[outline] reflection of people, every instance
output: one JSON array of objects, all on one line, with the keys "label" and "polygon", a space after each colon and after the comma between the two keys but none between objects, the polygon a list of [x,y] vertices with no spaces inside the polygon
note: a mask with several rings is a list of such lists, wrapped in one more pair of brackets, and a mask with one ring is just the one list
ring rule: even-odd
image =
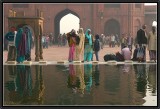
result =
[{"label": "reflection of people", "polygon": [[9,31],[5,36],[5,39],[9,41],[8,43],[9,47],[8,55],[7,60],[8,61],[16,61],[16,51],[15,42],[16,34],[17,32],[15,27],[11,27],[10,29],[10,33]]},{"label": "reflection of people", "polygon": [[26,36],[23,32],[23,29],[21,28],[19,28],[17,33],[15,43],[17,50],[17,59],[16,59],[18,63],[23,62],[25,60],[26,48]]},{"label": "reflection of people", "polygon": [[33,88],[32,79],[31,70],[31,66],[19,65],[17,65],[16,68],[16,70],[13,70],[13,68],[8,71],[12,71],[8,73],[10,74],[14,74],[11,72],[15,71],[14,75],[15,73],[14,80],[11,82],[9,82],[9,81],[5,83],[7,88],[9,91],[9,96],[11,101],[14,102],[21,104],[25,104],[29,102],[35,102],[35,101],[39,103],[40,104],[42,104],[43,99],[42,98],[44,91],[44,84],[42,76],[42,66],[36,66],[36,75],[35,84]]},{"label": "reflection of people", "polygon": [[151,88],[152,92],[152,94],[155,94],[157,89],[156,88],[157,84],[156,75],[156,68],[157,70],[156,65],[149,65],[148,79],[148,82],[150,83],[147,83],[151,85],[147,85]]},{"label": "reflection of people", "polygon": [[143,96],[144,97],[146,93],[146,87],[147,83],[146,76],[146,65],[144,64],[137,64],[139,65],[134,65],[134,67],[137,77],[137,91],[142,92]]},{"label": "reflection of people", "polygon": [[100,83],[99,82],[99,77],[100,73],[99,69],[99,65],[95,65],[95,70],[94,74],[95,84],[97,87]]},{"label": "reflection of people", "polygon": [[89,93],[90,93],[92,84],[92,64],[84,64],[84,78],[86,87],[86,91]]},{"label": "reflection of people", "polygon": [[16,82],[17,90],[16,90],[18,94],[19,94],[22,99],[22,102],[26,103],[24,102],[27,100],[29,100],[32,95],[32,82],[31,71],[31,67],[29,66],[22,65],[18,65],[17,68],[17,75]]},{"label": "reflection of people", "polygon": [[81,95],[82,96],[83,96],[85,87],[84,74],[84,65],[75,65],[75,69],[76,73],[77,76],[79,81],[80,81],[79,87],[79,91]]},{"label": "reflection of people", "polygon": [[126,72],[126,73],[130,71],[130,65],[126,64],[124,64],[124,66],[122,70],[124,71],[122,72]]},{"label": "reflection of people", "polygon": [[72,64],[70,64],[69,67],[69,71],[68,82],[67,80],[68,86],[67,84],[68,88],[71,88],[72,89],[74,93],[76,93],[78,88],[79,88],[80,83],[75,71],[74,65]]}]

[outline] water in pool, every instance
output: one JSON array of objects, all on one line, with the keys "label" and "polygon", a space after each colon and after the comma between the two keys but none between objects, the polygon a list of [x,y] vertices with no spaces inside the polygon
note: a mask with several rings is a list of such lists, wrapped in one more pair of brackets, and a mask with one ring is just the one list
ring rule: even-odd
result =
[{"label": "water in pool", "polygon": [[110,65],[98,64],[82,64],[78,65],[70,64],[65,65],[66,64],[62,65],[4,65],[4,76],[3,80],[4,86],[3,93],[3,102],[4,106],[13,105],[11,106],[29,105],[27,106],[34,105],[46,105],[53,106],[60,105],[64,106],[69,105],[81,105],[79,106],[86,105],[94,105],[117,106],[121,106],[125,105],[130,106],[157,106],[157,77],[156,64],[136,64],[132,65],[128,64]]}]

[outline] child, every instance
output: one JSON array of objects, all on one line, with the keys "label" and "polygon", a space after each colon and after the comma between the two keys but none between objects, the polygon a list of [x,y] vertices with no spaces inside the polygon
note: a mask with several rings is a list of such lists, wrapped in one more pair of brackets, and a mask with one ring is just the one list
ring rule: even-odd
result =
[{"label": "child", "polygon": [[99,61],[99,57],[100,45],[99,35],[97,34],[96,33],[95,38],[96,38],[94,43],[94,47],[93,47],[96,57],[96,61]]}]

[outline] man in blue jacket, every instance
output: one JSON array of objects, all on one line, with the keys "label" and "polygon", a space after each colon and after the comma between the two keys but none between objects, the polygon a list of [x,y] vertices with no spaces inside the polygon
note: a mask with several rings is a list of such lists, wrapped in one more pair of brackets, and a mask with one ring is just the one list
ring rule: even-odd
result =
[{"label": "man in blue jacket", "polygon": [[15,42],[16,32],[17,34],[16,28],[12,26],[10,29],[10,32],[9,32],[5,35],[5,39],[8,40],[8,44],[9,48],[8,54],[7,61],[16,61],[16,51]]}]

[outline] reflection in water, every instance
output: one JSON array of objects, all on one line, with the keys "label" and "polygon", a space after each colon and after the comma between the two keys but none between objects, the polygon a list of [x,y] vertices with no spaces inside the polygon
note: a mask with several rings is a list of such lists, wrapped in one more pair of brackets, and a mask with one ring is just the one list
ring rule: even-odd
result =
[{"label": "reflection in water", "polygon": [[124,64],[122,71],[125,73],[129,72],[130,71],[130,67],[132,67],[128,64]]},{"label": "reflection in water", "polygon": [[92,84],[92,64],[84,64],[84,78],[86,87],[86,91],[89,93],[90,93]]},{"label": "reflection in water", "polygon": [[[40,105],[38,104],[45,105],[152,105],[152,104],[156,105],[157,90],[156,81],[156,65],[147,65],[143,64],[133,65],[128,64],[120,65],[114,65],[108,66],[110,65],[90,64],[82,64],[76,65],[70,64],[66,66],[62,65],[49,65],[43,66],[37,65],[29,66],[21,65],[9,66],[5,66],[4,77],[5,86],[4,93],[4,104],[7,105]],[[44,80],[45,82],[45,88],[44,85]],[[151,96],[152,98],[152,103],[151,100]]]},{"label": "reflection in water", "polygon": [[[8,89],[9,93],[9,97],[11,101],[11,102],[23,104],[30,104],[32,102],[38,102],[38,104],[41,104],[44,87],[43,85],[42,72],[42,66],[38,69],[39,66],[36,67],[36,80],[34,88],[33,87],[33,82],[31,72],[31,66],[23,65],[18,65],[13,67],[9,66],[8,67],[9,74],[12,75],[14,74],[14,78],[13,81],[8,81],[5,83],[5,87]],[[37,70],[41,69],[40,70],[40,71]],[[16,66],[16,70],[15,68]]]},{"label": "reflection in water", "polygon": [[70,64],[69,66],[69,70],[68,83],[68,88],[72,88],[73,92],[76,93],[77,92],[77,88],[81,87],[80,86],[80,82],[79,79],[76,74],[75,69],[73,64]]},{"label": "reflection in water", "polygon": [[149,87],[152,91],[152,95],[156,95],[156,86],[157,88],[156,81],[156,68],[157,70],[156,65],[150,65],[149,68],[148,77]]},{"label": "reflection in water", "polygon": [[100,73],[99,69],[99,65],[97,63],[94,67],[93,76],[94,81],[95,79],[95,84],[96,86],[100,85],[99,80]]},{"label": "reflection in water", "polygon": [[137,91],[142,93],[142,96],[145,97],[146,95],[147,81],[146,68],[146,64],[142,64],[138,65],[134,65],[135,72],[137,77]]}]

